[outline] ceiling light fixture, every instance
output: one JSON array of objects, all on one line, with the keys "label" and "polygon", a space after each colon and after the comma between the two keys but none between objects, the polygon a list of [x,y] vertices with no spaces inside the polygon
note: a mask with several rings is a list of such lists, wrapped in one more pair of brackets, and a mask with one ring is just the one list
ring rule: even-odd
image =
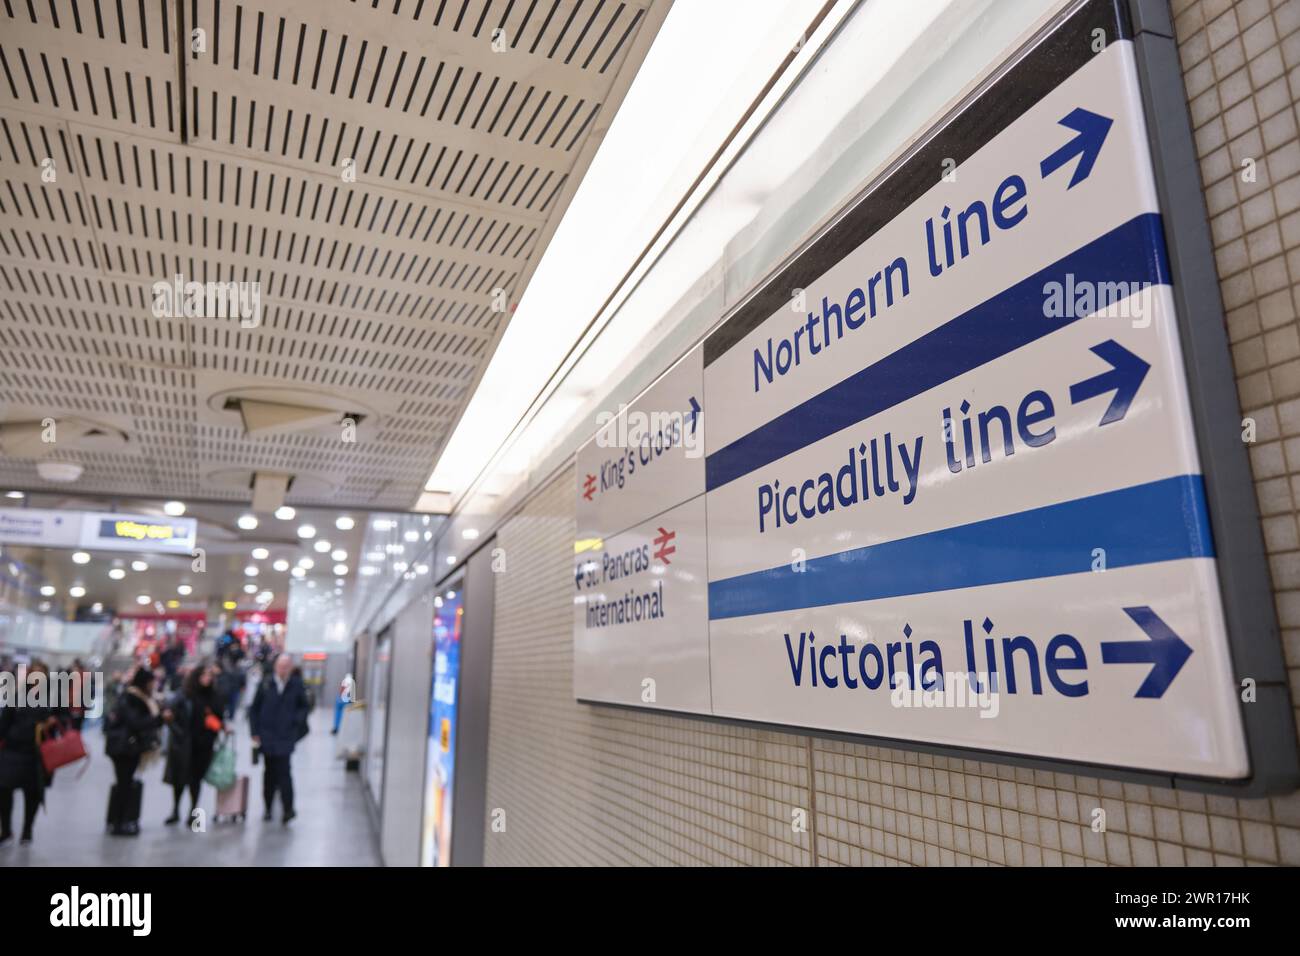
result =
[{"label": "ceiling light fixture", "polygon": [[275,510],[274,515],[278,520],[286,521],[293,520],[296,516],[296,509],[290,506],[283,505]]},{"label": "ceiling light fixture", "polygon": [[243,514],[237,520],[237,525],[240,529],[248,531],[255,530],[258,526],[258,519],[253,514]]},{"label": "ceiling light fixture", "polygon": [[72,554],[72,561],[80,566],[86,564],[92,559],[89,553],[82,551],[77,551]]},{"label": "ceiling light fixture", "polygon": [[256,560],[266,560],[269,556],[269,550],[263,547],[257,547],[252,550],[251,555]]},{"label": "ceiling light fixture", "polygon": [[303,524],[297,528],[297,535],[303,539],[310,539],[315,537],[316,533],[315,527],[309,524]]},{"label": "ceiling light fixture", "polygon": [[164,513],[169,516],[176,517],[183,516],[186,511],[186,507],[185,503],[177,500],[172,500],[164,503],[163,507]]},{"label": "ceiling light fixture", "polygon": [[354,529],[355,523],[353,518],[349,516],[340,516],[335,520],[335,525],[338,530],[346,531]]}]

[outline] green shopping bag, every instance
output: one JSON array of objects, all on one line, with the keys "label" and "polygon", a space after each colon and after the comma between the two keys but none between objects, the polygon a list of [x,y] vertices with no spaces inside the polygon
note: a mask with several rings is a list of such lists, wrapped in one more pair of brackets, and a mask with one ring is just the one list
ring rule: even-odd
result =
[{"label": "green shopping bag", "polygon": [[215,753],[203,779],[219,791],[226,790],[234,785],[237,779],[236,766],[236,752],[232,741],[227,734]]}]

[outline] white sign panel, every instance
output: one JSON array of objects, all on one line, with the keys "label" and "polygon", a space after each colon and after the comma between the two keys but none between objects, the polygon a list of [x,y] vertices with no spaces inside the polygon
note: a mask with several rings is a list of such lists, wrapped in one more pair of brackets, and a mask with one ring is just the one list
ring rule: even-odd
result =
[{"label": "white sign panel", "polygon": [[587,546],[574,554],[575,695],[582,699],[705,713],[709,708],[708,621],[706,591],[704,499],[698,497],[631,529]]},{"label": "white sign panel", "polygon": [[56,548],[74,547],[78,544],[81,530],[81,512],[26,509],[0,509],[0,544],[17,544]]},{"label": "white sign panel", "polygon": [[577,513],[578,539],[607,537],[704,492],[704,417],[702,409],[703,375],[702,348],[697,347],[675,364],[631,403],[599,417],[607,419],[595,436],[577,453]]},{"label": "white sign panel", "polygon": [[710,416],[707,464],[713,713],[892,738],[1210,777],[1241,778],[1250,772],[1227,640],[1132,43],[1114,42],[1046,95],[934,185],[807,285],[805,308],[780,307],[705,365],[705,396]]}]

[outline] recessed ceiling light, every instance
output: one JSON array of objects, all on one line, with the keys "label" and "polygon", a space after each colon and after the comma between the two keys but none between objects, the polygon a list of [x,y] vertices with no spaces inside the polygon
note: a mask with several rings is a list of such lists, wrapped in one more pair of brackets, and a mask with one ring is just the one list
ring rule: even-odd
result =
[{"label": "recessed ceiling light", "polygon": [[23,499],[25,496],[23,492],[14,490],[6,492],[5,497],[10,499],[19,500]]},{"label": "recessed ceiling light", "polygon": [[253,514],[246,514],[239,516],[236,522],[238,527],[243,530],[255,530],[258,526],[258,519]]},{"label": "recessed ceiling light", "polygon": [[325,553],[331,550],[332,544],[327,540],[321,539],[314,542],[314,548],[317,553]]},{"label": "recessed ceiling light", "polygon": [[244,585],[243,589],[245,593],[252,594],[257,593],[257,584],[249,583]]},{"label": "recessed ceiling light", "polygon": [[291,573],[293,577],[300,579],[306,576],[306,569],[299,567],[293,568]]},{"label": "recessed ceiling light", "polygon": [[337,562],[341,562],[346,560],[348,555],[347,551],[344,549],[336,549],[330,553],[331,559]]},{"label": "recessed ceiling light", "polygon": [[95,602],[91,608],[92,613],[99,614],[103,612],[104,607],[101,602]]},{"label": "recessed ceiling light", "polygon": [[279,520],[286,521],[293,520],[296,516],[296,509],[290,506],[284,505],[274,511],[274,516]]},{"label": "recessed ceiling light", "polygon": [[414,542],[419,540],[421,534],[416,530],[409,530],[404,533],[405,540],[409,542]]},{"label": "recessed ceiling light", "polygon": [[55,587],[51,585],[45,585],[40,588],[40,595],[47,597],[52,597],[57,593]]},{"label": "recessed ceiling light", "polygon": [[311,570],[314,566],[314,560],[309,557],[301,557],[298,562],[298,566],[306,570]]},{"label": "recessed ceiling light", "polygon": [[335,520],[335,525],[338,530],[348,531],[353,529],[355,525],[355,522],[353,518],[349,516],[340,516]]},{"label": "recessed ceiling light", "polygon": [[72,554],[72,559],[74,563],[81,565],[87,564],[92,559],[89,553],[82,551],[77,551]]},{"label": "recessed ceiling light", "polygon": [[148,570],[149,565],[144,560],[134,560],[131,564],[132,570],[138,572],[143,572]]},{"label": "recessed ceiling light", "polygon": [[175,500],[164,503],[163,508],[165,514],[175,517],[183,516],[186,511],[186,504],[180,501]]},{"label": "recessed ceiling light", "polygon": [[191,594],[193,589],[191,585],[185,584],[178,585],[177,592],[183,596],[187,596]]},{"label": "recessed ceiling light", "polygon": [[457,558],[453,555],[448,555],[445,562],[449,565],[453,565],[457,562]]},{"label": "recessed ceiling light", "polygon": [[274,596],[273,592],[267,590],[260,592],[257,596],[257,601],[264,603],[269,603],[273,600]]},{"label": "recessed ceiling light", "polygon": [[263,547],[257,547],[252,550],[251,555],[256,560],[266,560],[269,556],[269,550]]},{"label": "recessed ceiling light", "polygon": [[73,585],[69,590],[69,595],[74,598],[80,598],[84,596],[87,590],[81,585]]},{"label": "recessed ceiling light", "polygon": [[462,538],[465,540],[477,540],[480,534],[479,530],[475,528],[466,528],[462,530]]},{"label": "recessed ceiling light", "polygon": [[136,600],[138,604],[142,605],[146,605],[150,604],[152,600],[150,596],[144,594],[137,596]]},{"label": "recessed ceiling light", "polygon": [[316,528],[309,524],[303,524],[297,528],[297,535],[303,539],[310,539],[316,536]]},{"label": "recessed ceiling light", "polygon": [[344,564],[336,564],[333,569],[333,574],[340,576],[346,575],[348,572],[348,566]]},{"label": "recessed ceiling light", "polygon": [[429,565],[421,563],[415,566],[415,570],[417,574],[422,575],[429,573]]},{"label": "recessed ceiling light", "polygon": [[127,572],[122,568],[113,568],[109,570],[108,575],[112,580],[120,580],[124,578]]},{"label": "recessed ceiling light", "polygon": [[259,568],[254,565],[249,565],[244,568],[245,577],[256,577],[259,573]]},{"label": "recessed ceiling light", "polygon": [[283,572],[288,570],[290,566],[288,561],[284,559],[277,559],[272,566],[278,572]]},{"label": "recessed ceiling light", "polygon": [[38,476],[46,481],[60,483],[74,482],[80,478],[83,472],[83,466],[75,462],[42,460],[37,462],[36,467]]}]

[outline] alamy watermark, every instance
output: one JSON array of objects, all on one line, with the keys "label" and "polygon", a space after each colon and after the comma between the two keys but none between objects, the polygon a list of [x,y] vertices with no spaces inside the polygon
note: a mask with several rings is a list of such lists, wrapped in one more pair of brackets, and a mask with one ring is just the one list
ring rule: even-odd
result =
[{"label": "alamy watermark", "polygon": [[99,718],[103,713],[105,701],[103,672],[55,671],[48,674],[39,669],[29,672],[25,666],[19,665],[14,672],[0,672],[0,708],[14,707],[18,708],[31,707],[81,710],[87,718]]},{"label": "alamy watermark", "polygon": [[1132,327],[1142,329],[1151,326],[1151,317],[1145,305],[1149,298],[1140,294],[1151,288],[1152,283],[1141,281],[1115,281],[1097,282],[1085,279],[1077,279],[1073,273],[1066,273],[1064,282],[1050,281],[1043,285],[1043,315],[1048,318],[1083,318],[1115,307],[1114,317],[1132,320]]},{"label": "alamy watermark", "polygon": [[241,327],[248,329],[257,328],[261,323],[261,298],[259,282],[227,281],[186,281],[183,275],[175,274],[171,280],[158,280],[151,286],[152,314],[159,318],[238,318]]},{"label": "alamy watermark", "polygon": [[1000,695],[998,689],[998,674],[955,672],[940,674],[936,672],[921,680],[916,687],[912,687],[907,675],[899,673],[894,676],[890,697],[891,705],[897,708],[978,708],[980,718],[996,718],[1000,711]]}]

